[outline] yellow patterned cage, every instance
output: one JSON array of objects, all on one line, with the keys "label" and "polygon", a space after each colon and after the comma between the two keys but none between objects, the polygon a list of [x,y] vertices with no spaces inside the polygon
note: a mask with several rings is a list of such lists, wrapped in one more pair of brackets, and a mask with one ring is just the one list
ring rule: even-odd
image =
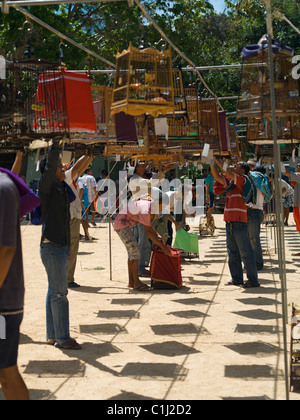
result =
[{"label": "yellow patterned cage", "polygon": [[116,73],[111,111],[112,115],[121,112],[132,115],[137,116],[144,114],[149,114],[155,117],[175,111],[172,66],[172,55],[171,48],[165,51],[161,52],[151,48],[140,50],[130,45],[128,49],[117,55]]}]

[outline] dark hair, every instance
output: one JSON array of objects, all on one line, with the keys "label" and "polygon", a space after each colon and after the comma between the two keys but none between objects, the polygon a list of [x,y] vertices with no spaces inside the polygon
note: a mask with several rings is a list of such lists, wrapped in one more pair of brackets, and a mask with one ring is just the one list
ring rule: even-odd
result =
[{"label": "dark hair", "polygon": [[40,161],[39,168],[39,169],[42,174],[44,173],[47,161],[47,158],[45,157]]},{"label": "dark hair", "polygon": [[238,161],[237,165],[240,165],[245,172],[245,175],[248,175],[250,171],[250,167],[249,164],[243,161],[239,162]]},{"label": "dark hair", "polygon": [[259,172],[265,175],[267,171],[266,172],[266,167],[262,165],[258,166],[257,166],[252,170],[255,172]]},{"label": "dark hair", "polygon": [[85,170],[85,174],[86,174],[93,169],[91,168],[93,167],[89,167]]}]

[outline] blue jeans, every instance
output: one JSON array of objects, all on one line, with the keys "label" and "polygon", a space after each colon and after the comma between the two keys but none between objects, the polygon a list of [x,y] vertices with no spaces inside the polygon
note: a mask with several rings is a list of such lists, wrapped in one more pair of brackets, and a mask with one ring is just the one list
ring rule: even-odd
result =
[{"label": "blue jeans", "polygon": [[54,243],[50,242],[41,245],[40,253],[42,261],[47,273],[48,279],[48,291],[46,303],[47,340],[56,340],[58,344],[62,344],[69,340],[70,340],[69,323],[69,303],[67,298],[68,292],[68,282],[67,277],[70,251],[69,253],[69,248],[60,246]]},{"label": "blue jeans", "polygon": [[256,262],[254,253],[252,249],[248,232],[248,226],[246,223],[238,222],[232,222],[230,223],[226,223],[227,244],[229,259],[229,266],[232,278],[235,283],[243,284],[243,270],[242,263],[243,261],[247,274],[248,281],[253,284],[258,284],[258,276]]},{"label": "blue jeans", "polygon": [[255,210],[248,210],[248,229],[251,245],[255,255],[257,267],[260,271],[264,267],[263,253],[260,236],[261,230],[261,225],[264,219],[264,215],[263,211],[254,209]]},{"label": "blue jeans", "polygon": [[141,275],[145,272],[145,264],[148,259],[151,248],[149,239],[146,233],[144,225],[140,224],[134,226],[133,231],[134,233],[139,246],[141,256],[139,260],[138,269],[138,274]]}]

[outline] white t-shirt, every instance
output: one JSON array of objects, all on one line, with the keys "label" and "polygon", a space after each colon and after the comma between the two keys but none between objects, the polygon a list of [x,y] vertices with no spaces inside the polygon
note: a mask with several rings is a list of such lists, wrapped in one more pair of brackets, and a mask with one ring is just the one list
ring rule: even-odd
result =
[{"label": "white t-shirt", "polygon": [[91,203],[95,200],[96,196],[94,189],[97,185],[97,183],[95,179],[92,175],[85,174],[81,179],[82,182],[84,186],[86,186],[88,190],[88,194],[89,202]]},{"label": "white t-shirt", "polygon": [[82,214],[82,209],[81,204],[79,198],[78,189],[73,184],[72,173],[72,169],[71,169],[65,172],[66,177],[65,182],[69,185],[73,192],[76,198],[70,205],[70,215],[71,219],[75,218],[81,220]]}]

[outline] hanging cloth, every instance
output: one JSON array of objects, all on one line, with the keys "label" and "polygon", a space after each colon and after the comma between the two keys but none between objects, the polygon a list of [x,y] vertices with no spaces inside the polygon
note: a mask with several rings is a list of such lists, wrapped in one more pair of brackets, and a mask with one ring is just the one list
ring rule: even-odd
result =
[{"label": "hanging cloth", "polygon": [[72,132],[90,132],[95,133],[96,129],[96,120],[90,81],[86,74],[63,71],[61,72],[47,73],[40,75],[37,91],[37,97],[38,103],[44,105],[43,111],[37,111],[41,117],[48,119],[49,123],[48,128],[54,130],[64,126]]}]

